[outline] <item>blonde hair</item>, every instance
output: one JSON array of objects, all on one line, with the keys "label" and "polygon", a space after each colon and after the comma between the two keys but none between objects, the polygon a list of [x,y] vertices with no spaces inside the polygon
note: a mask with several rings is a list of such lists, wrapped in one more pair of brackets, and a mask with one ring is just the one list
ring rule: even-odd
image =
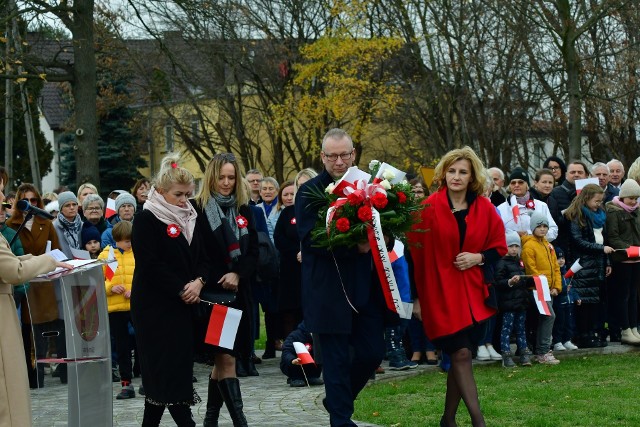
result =
[{"label": "blonde hair", "polygon": [[604,190],[597,184],[587,184],[573,200],[569,207],[566,210],[564,214],[567,219],[571,221],[577,221],[582,228],[586,225],[586,220],[581,208],[597,194],[603,194]]},{"label": "blonde hair", "polygon": [[309,180],[318,176],[318,174],[314,169],[310,168],[305,168],[298,172],[295,177],[294,182],[294,195],[298,191],[300,184],[299,186],[299,181],[301,177],[307,177],[308,179]]},{"label": "blonde hair", "polygon": [[180,153],[169,153],[162,159],[160,168],[152,183],[155,188],[167,191],[175,184],[184,185],[192,185],[194,182],[194,178],[190,171],[180,166],[178,162],[180,159]]},{"label": "blonde hair", "polygon": [[483,195],[487,174],[481,161],[475,152],[470,147],[466,146],[459,149],[455,149],[450,151],[444,155],[436,167],[434,174],[434,181],[438,183],[438,189],[446,187],[446,175],[447,171],[452,164],[460,160],[468,160],[471,167],[471,180],[468,187],[468,191],[471,191],[479,196]]},{"label": "blonde hair", "polygon": [[640,183],[640,157],[638,157],[631,165],[627,173],[627,179],[632,179],[639,183]]},{"label": "blonde hair", "polygon": [[203,185],[195,199],[198,205],[202,208],[206,206],[213,192],[215,192],[221,169],[225,164],[230,164],[234,166],[236,179],[233,192],[236,198],[236,207],[249,204],[249,192],[247,187],[244,182],[242,169],[235,157],[232,153],[220,153],[213,156],[206,168],[203,178]]},{"label": "blonde hair", "polygon": [[84,189],[88,188],[94,191],[94,194],[98,194],[98,191],[96,186],[92,184],[87,182],[88,183],[84,183],[79,186],[78,189],[76,196],[79,198],[81,194]]}]

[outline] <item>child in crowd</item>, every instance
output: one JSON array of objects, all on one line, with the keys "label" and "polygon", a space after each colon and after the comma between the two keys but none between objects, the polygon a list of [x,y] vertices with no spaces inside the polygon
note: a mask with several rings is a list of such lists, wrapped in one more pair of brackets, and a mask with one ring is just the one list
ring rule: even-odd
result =
[{"label": "child in crowd", "polygon": [[502,317],[501,342],[500,340],[503,367],[510,368],[515,366],[512,357],[510,342],[511,333],[515,329],[517,346],[520,356],[520,362],[522,366],[531,366],[531,353],[527,345],[525,325],[526,313],[531,291],[527,288],[532,285],[532,279],[524,277],[525,273],[524,265],[520,258],[521,240],[517,232],[507,229],[506,238],[508,252],[496,265],[495,283],[498,299],[498,307]]},{"label": "child in crowd", "polygon": [[[546,239],[546,235],[549,229],[549,224],[547,216],[540,212],[536,211],[530,217],[530,228],[533,234],[522,236],[523,248],[522,257],[527,275],[536,276],[545,276],[547,279],[551,297],[556,297],[562,289],[560,270],[554,248]],[[535,353],[537,361],[542,364],[555,365],[561,363],[554,356],[550,349],[553,325],[556,317],[552,304],[547,304],[550,312],[549,316],[543,314],[539,316],[536,338]]]},{"label": "child in crowd", "polygon": [[[389,361],[389,370],[404,370],[417,368],[418,363],[408,359],[404,348],[402,339],[410,323],[410,319],[404,319],[400,318],[398,326],[385,327],[386,355]],[[411,287],[409,279],[409,267],[404,254],[405,246],[400,240],[396,240],[393,249],[389,254],[391,261],[392,269],[394,273],[402,303],[411,302]],[[410,305],[404,304],[406,310]]]},{"label": "child in crowd", "polygon": [[287,382],[292,387],[302,387],[306,386],[305,375],[310,385],[320,385],[325,384],[320,377],[322,372],[322,367],[320,363],[301,365],[293,343],[298,342],[303,343],[312,357],[314,357],[313,338],[311,334],[306,329],[303,321],[286,338],[283,344],[280,366],[282,373],[287,376]]},{"label": "child in crowd", "polygon": [[600,296],[604,285],[605,277],[611,273],[611,269],[607,255],[613,253],[613,248],[605,244],[604,239],[606,232],[606,214],[602,207],[604,192],[600,186],[595,184],[587,184],[575,198],[563,214],[569,222],[570,236],[567,260],[570,265],[578,259],[582,268],[571,279],[572,286],[576,291],[582,302],[576,309],[576,327],[579,341],[578,346],[586,348],[603,347],[607,346],[607,341],[600,331],[604,329]]},{"label": "child in crowd", "polygon": [[[131,245],[132,223],[128,221],[121,221],[113,227],[113,237],[116,242],[116,247],[113,252],[118,265],[114,275],[111,279],[105,278],[105,284],[109,316],[110,329],[115,341],[116,351],[118,355],[118,362],[122,388],[116,399],[127,399],[135,397],[134,387],[131,383],[132,377],[132,366],[130,341],[128,324],[131,320],[130,311],[130,300],[135,261]],[[98,259],[109,259],[110,246],[107,246],[100,255]]]},{"label": "child in crowd", "polygon": [[570,341],[575,332],[574,304],[580,305],[581,301],[577,293],[564,277],[567,270],[566,262],[563,251],[560,247],[556,247],[556,254],[560,268],[562,285],[562,292],[554,299],[553,306],[556,317],[553,328],[553,351],[575,350],[579,348]]},{"label": "child in crowd", "polygon": [[95,226],[84,223],[81,233],[81,243],[83,248],[88,251],[92,259],[97,259],[101,252],[100,248],[101,244],[100,245],[101,236],[99,230]]}]

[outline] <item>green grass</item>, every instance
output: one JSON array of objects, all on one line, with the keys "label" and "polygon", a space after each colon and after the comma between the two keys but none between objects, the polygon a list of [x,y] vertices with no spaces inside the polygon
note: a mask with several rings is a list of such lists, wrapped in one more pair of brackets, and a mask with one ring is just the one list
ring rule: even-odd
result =
[{"label": "green grass", "polygon": [[[482,408],[487,425],[511,427],[518,426],[536,427],[587,426],[640,426],[640,412],[638,408],[638,400],[640,380],[639,353],[632,352],[620,355],[587,355],[580,357],[564,359],[560,365],[552,366],[535,364],[530,368],[519,367],[511,369],[502,368],[500,364],[482,365],[474,368]],[[385,426],[437,426],[443,411],[446,386],[446,374],[438,371],[430,371],[409,379],[395,382],[378,383],[364,389],[357,399],[354,419]],[[456,418],[459,426],[469,426],[471,421],[462,401]]]}]

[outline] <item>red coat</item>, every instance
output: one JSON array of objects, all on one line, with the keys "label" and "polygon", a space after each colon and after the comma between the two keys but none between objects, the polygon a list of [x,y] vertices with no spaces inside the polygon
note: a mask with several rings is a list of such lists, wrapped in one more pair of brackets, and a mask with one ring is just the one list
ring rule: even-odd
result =
[{"label": "red coat", "polygon": [[415,225],[414,229],[427,231],[411,233],[409,237],[414,265],[415,281],[421,306],[423,324],[428,338],[434,339],[453,334],[472,325],[474,320],[478,322],[485,320],[495,314],[496,310],[485,305],[485,299],[489,294],[481,265],[462,271],[458,270],[454,265],[455,258],[461,252],[479,253],[494,247],[502,257],[507,253],[504,224],[489,199],[480,196],[471,203],[466,219],[467,225],[463,248],[460,251],[460,238],[458,226],[447,200],[447,189],[443,188],[429,197],[425,202],[426,206],[421,215],[421,222]]}]

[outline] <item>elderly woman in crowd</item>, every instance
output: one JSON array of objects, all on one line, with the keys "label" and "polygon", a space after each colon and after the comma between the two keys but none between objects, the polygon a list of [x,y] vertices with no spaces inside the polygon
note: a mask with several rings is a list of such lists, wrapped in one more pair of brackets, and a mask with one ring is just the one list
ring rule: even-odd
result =
[{"label": "elderly woman in crowd", "polygon": [[77,197],[78,209],[78,213],[83,217],[82,206],[83,202],[86,196],[90,194],[98,194],[98,190],[97,190],[96,186],[90,183],[84,183],[79,186],[76,197]]},{"label": "elderly woman in crowd", "polygon": [[415,225],[415,229],[424,231],[412,233],[409,240],[415,245],[412,249],[414,273],[424,327],[427,335],[436,345],[451,356],[451,367],[448,373],[444,413],[440,422],[440,426],[454,426],[457,409],[462,399],[470,413],[473,426],[485,426],[472,367],[472,351],[485,333],[485,322],[497,313],[491,299],[486,277],[490,268],[507,252],[504,226],[489,199],[482,197],[485,181],[484,167],[472,148],[464,147],[445,154],[435,169],[435,179],[440,189],[425,200],[420,223]]},{"label": "elderly woman in crowd", "polygon": [[515,167],[509,176],[509,186],[511,191],[511,195],[505,202],[498,206],[498,211],[506,228],[517,232],[521,236],[526,235],[531,233],[529,226],[530,218],[534,211],[540,212],[547,217],[549,224],[549,230],[546,237],[548,241],[552,241],[558,236],[558,228],[552,217],[547,204],[539,200],[534,199],[532,194],[529,190],[529,177],[527,172],[521,167]]},{"label": "elderly woman in crowd", "polygon": [[97,228],[100,233],[102,233],[107,229],[113,227],[104,217],[104,201],[98,194],[89,194],[84,199],[82,203],[82,208],[86,221]]}]

